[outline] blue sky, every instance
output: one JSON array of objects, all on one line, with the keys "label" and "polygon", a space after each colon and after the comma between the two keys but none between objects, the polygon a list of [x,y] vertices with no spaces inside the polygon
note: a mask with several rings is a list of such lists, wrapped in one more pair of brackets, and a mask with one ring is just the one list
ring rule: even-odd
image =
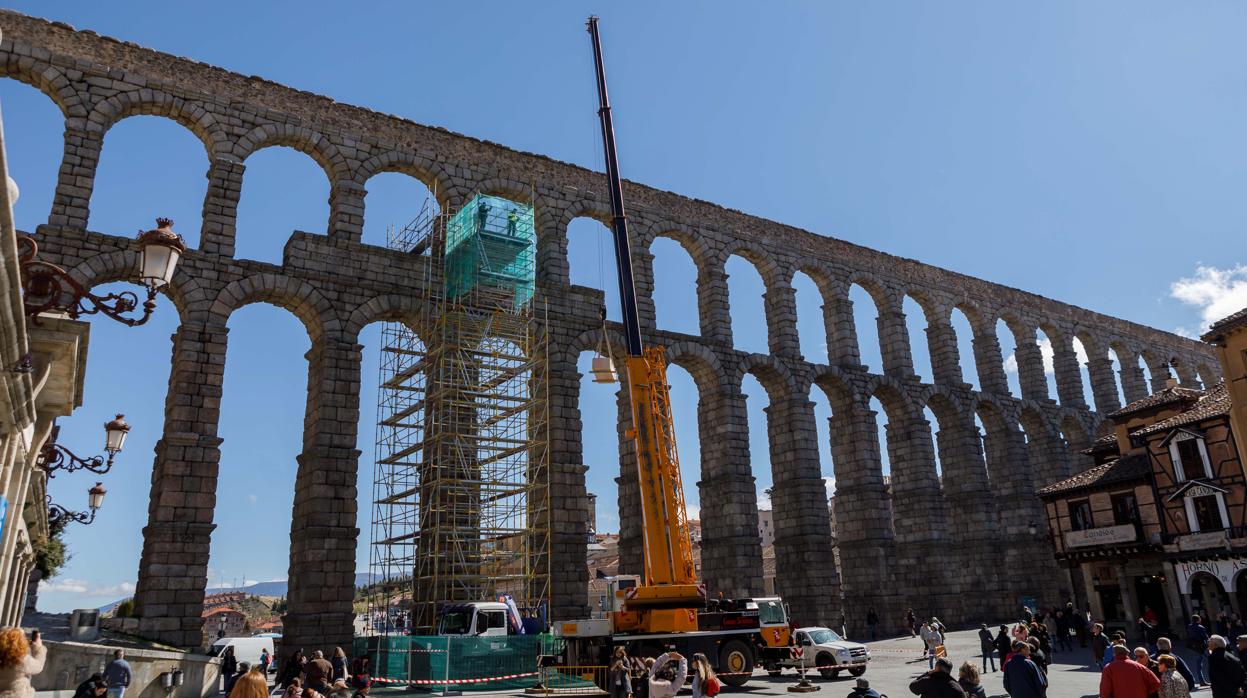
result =
[{"label": "blue sky", "polygon": [[[339,2],[100,3],[10,2],[15,9],[405,117],[594,168],[601,162],[591,58],[582,22],[589,12],[600,13],[624,173],[631,179],[1165,329],[1196,332],[1211,318],[1247,305],[1247,270],[1240,242],[1247,217],[1247,54],[1241,39],[1247,7],[1229,2],[871,3],[830,2],[546,3],[356,3],[348,13]],[[255,304],[231,318],[221,434],[224,440],[210,576],[212,583],[285,578],[292,485],[302,429],[308,338],[286,311]],[[103,479],[111,494],[95,525],[70,529],[71,564],[44,592],[42,607],[57,611],[114,600],[133,585],[145,522],[153,446],[159,435],[175,312],[166,301],[142,329],[94,320],[85,406],[63,423],[62,442],[83,453],[101,450],[103,421],[124,410],[135,428],[115,471]],[[200,142],[171,121],[136,116],[108,133],[92,203],[91,229],[129,235],[165,214],[195,243],[208,163]],[[329,187],[321,170],[303,154],[275,147],[249,158],[238,219],[239,256],[277,262],[290,230],[324,231]],[[17,222],[27,230],[46,218],[61,152],[61,119],[52,104],[32,88],[3,79],[0,92],[12,174],[22,188]],[[599,530],[614,530],[615,412],[609,389],[588,385],[583,400],[590,489],[600,495]],[[695,331],[691,260],[666,243],[656,246],[660,326]],[[418,211],[425,190],[402,175],[369,181],[365,240],[382,244],[386,224],[403,223]],[[760,279],[748,263],[734,258],[729,266],[734,331],[741,348],[765,348]],[[572,274],[577,283],[614,289],[604,228],[578,221],[571,232]],[[371,475],[378,325],[365,331],[360,527],[366,532]],[[696,390],[687,375],[675,368],[671,379],[687,487],[697,480]],[[819,300],[808,280],[798,279],[799,322],[806,358],[825,361]],[[751,457],[760,490],[770,485],[764,421],[765,392],[748,378]],[[50,485],[56,502],[83,508],[90,476],[60,475]],[[878,368],[872,307],[854,295],[865,362]],[[929,378],[921,312],[907,306],[917,370]],[[816,394],[824,475],[832,476],[824,399]],[[965,330],[961,332],[963,365],[972,366]],[[359,569],[366,569],[367,541],[361,539]]]}]

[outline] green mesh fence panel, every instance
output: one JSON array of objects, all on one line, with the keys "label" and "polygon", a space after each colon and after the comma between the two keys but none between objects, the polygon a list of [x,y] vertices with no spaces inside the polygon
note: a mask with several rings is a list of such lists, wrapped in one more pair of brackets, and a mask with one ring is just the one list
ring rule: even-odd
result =
[{"label": "green mesh fence panel", "polygon": [[481,287],[513,294],[516,309],[526,304],[533,296],[535,269],[534,209],[530,206],[494,196],[476,195],[447,224],[445,255],[445,283],[447,298],[456,299]]},{"label": "green mesh fence panel", "polygon": [[479,691],[520,690],[534,685],[539,681],[538,656],[545,654],[557,654],[563,647],[563,639],[544,634],[537,635],[482,637],[443,636],[376,636],[356,639],[353,648],[357,656],[365,654],[369,657],[374,676],[380,686],[423,685],[439,689],[445,684],[460,690]]}]

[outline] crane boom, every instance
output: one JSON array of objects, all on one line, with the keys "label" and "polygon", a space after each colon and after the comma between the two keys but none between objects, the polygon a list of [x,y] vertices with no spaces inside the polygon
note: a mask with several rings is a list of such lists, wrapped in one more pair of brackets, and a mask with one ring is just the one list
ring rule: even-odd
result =
[{"label": "crane boom", "polygon": [[706,589],[698,583],[694,568],[667,383],[663,350],[659,347],[644,348],[641,338],[627,226],[611,110],[607,91],[597,17],[589,17],[588,29],[593,45],[599,101],[599,109],[612,211],[612,228],[627,350],[626,369],[633,426],[629,434],[635,440],[643,532],[644,568],[641,585],[629,591],[627,610],[640,613],[638,625],[649,632],[697,630],[694,609],[706,605]]}]

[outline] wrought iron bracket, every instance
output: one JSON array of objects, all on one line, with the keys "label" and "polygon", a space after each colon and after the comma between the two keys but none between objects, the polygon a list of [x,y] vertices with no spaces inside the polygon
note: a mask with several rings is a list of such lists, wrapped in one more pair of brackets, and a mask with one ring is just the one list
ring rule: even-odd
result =
[{"label": "wrought iron bracket", "polygon": [[85,459],[78,456],[68,449],[54,442],[48,441],[41,450],[37,460],[37,465],[45,471],[49,478],[55,477],[54,472],[60,470],[71,472],[85,469],[98,474],[105,474],[109,472],[113,464],[113,454],[109,454],[107,459],[100,455]]},{"label": "wrought iron bracket", "polygon": [[62,311],[75,320],[81,315],[102,314],[131,327],[145,324],[155,310],[157,293],[155,287],[148,287],[142,315],[138,317],[127,317],[126,314],[136,310],[138,306],[138,295],[130,290],[101,296],[92,293],[60,266],[37,259],[38,245],[33,237],[18,233],[19,260],[22,276],[23,297],[25,313],[32,323],[38,324],[38,315],[47,311]]},{"label": "wrought iron bracket", "polygon": [[46,499],[48,510],[48,519],[49,527],[52,528],[65,525],[70,522],[75,522],[87,525],[91,524],[95,518],[97,510],[93,509],[88,512],[79,512],[71,511],[62,506],[51,501],[51,497],[49,494]]}]

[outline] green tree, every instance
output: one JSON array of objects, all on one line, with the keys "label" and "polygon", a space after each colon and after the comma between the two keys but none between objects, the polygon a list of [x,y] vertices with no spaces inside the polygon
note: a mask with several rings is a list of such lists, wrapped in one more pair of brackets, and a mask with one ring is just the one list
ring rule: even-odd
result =
[{"label": "green tree", "polygon": [[35,547],[35,566],[42,574],[44,579],[50,579],[56,575],[70,559],[63,540],[64,527],[66,522],[62,521],[52,527],[46,540]]}]

